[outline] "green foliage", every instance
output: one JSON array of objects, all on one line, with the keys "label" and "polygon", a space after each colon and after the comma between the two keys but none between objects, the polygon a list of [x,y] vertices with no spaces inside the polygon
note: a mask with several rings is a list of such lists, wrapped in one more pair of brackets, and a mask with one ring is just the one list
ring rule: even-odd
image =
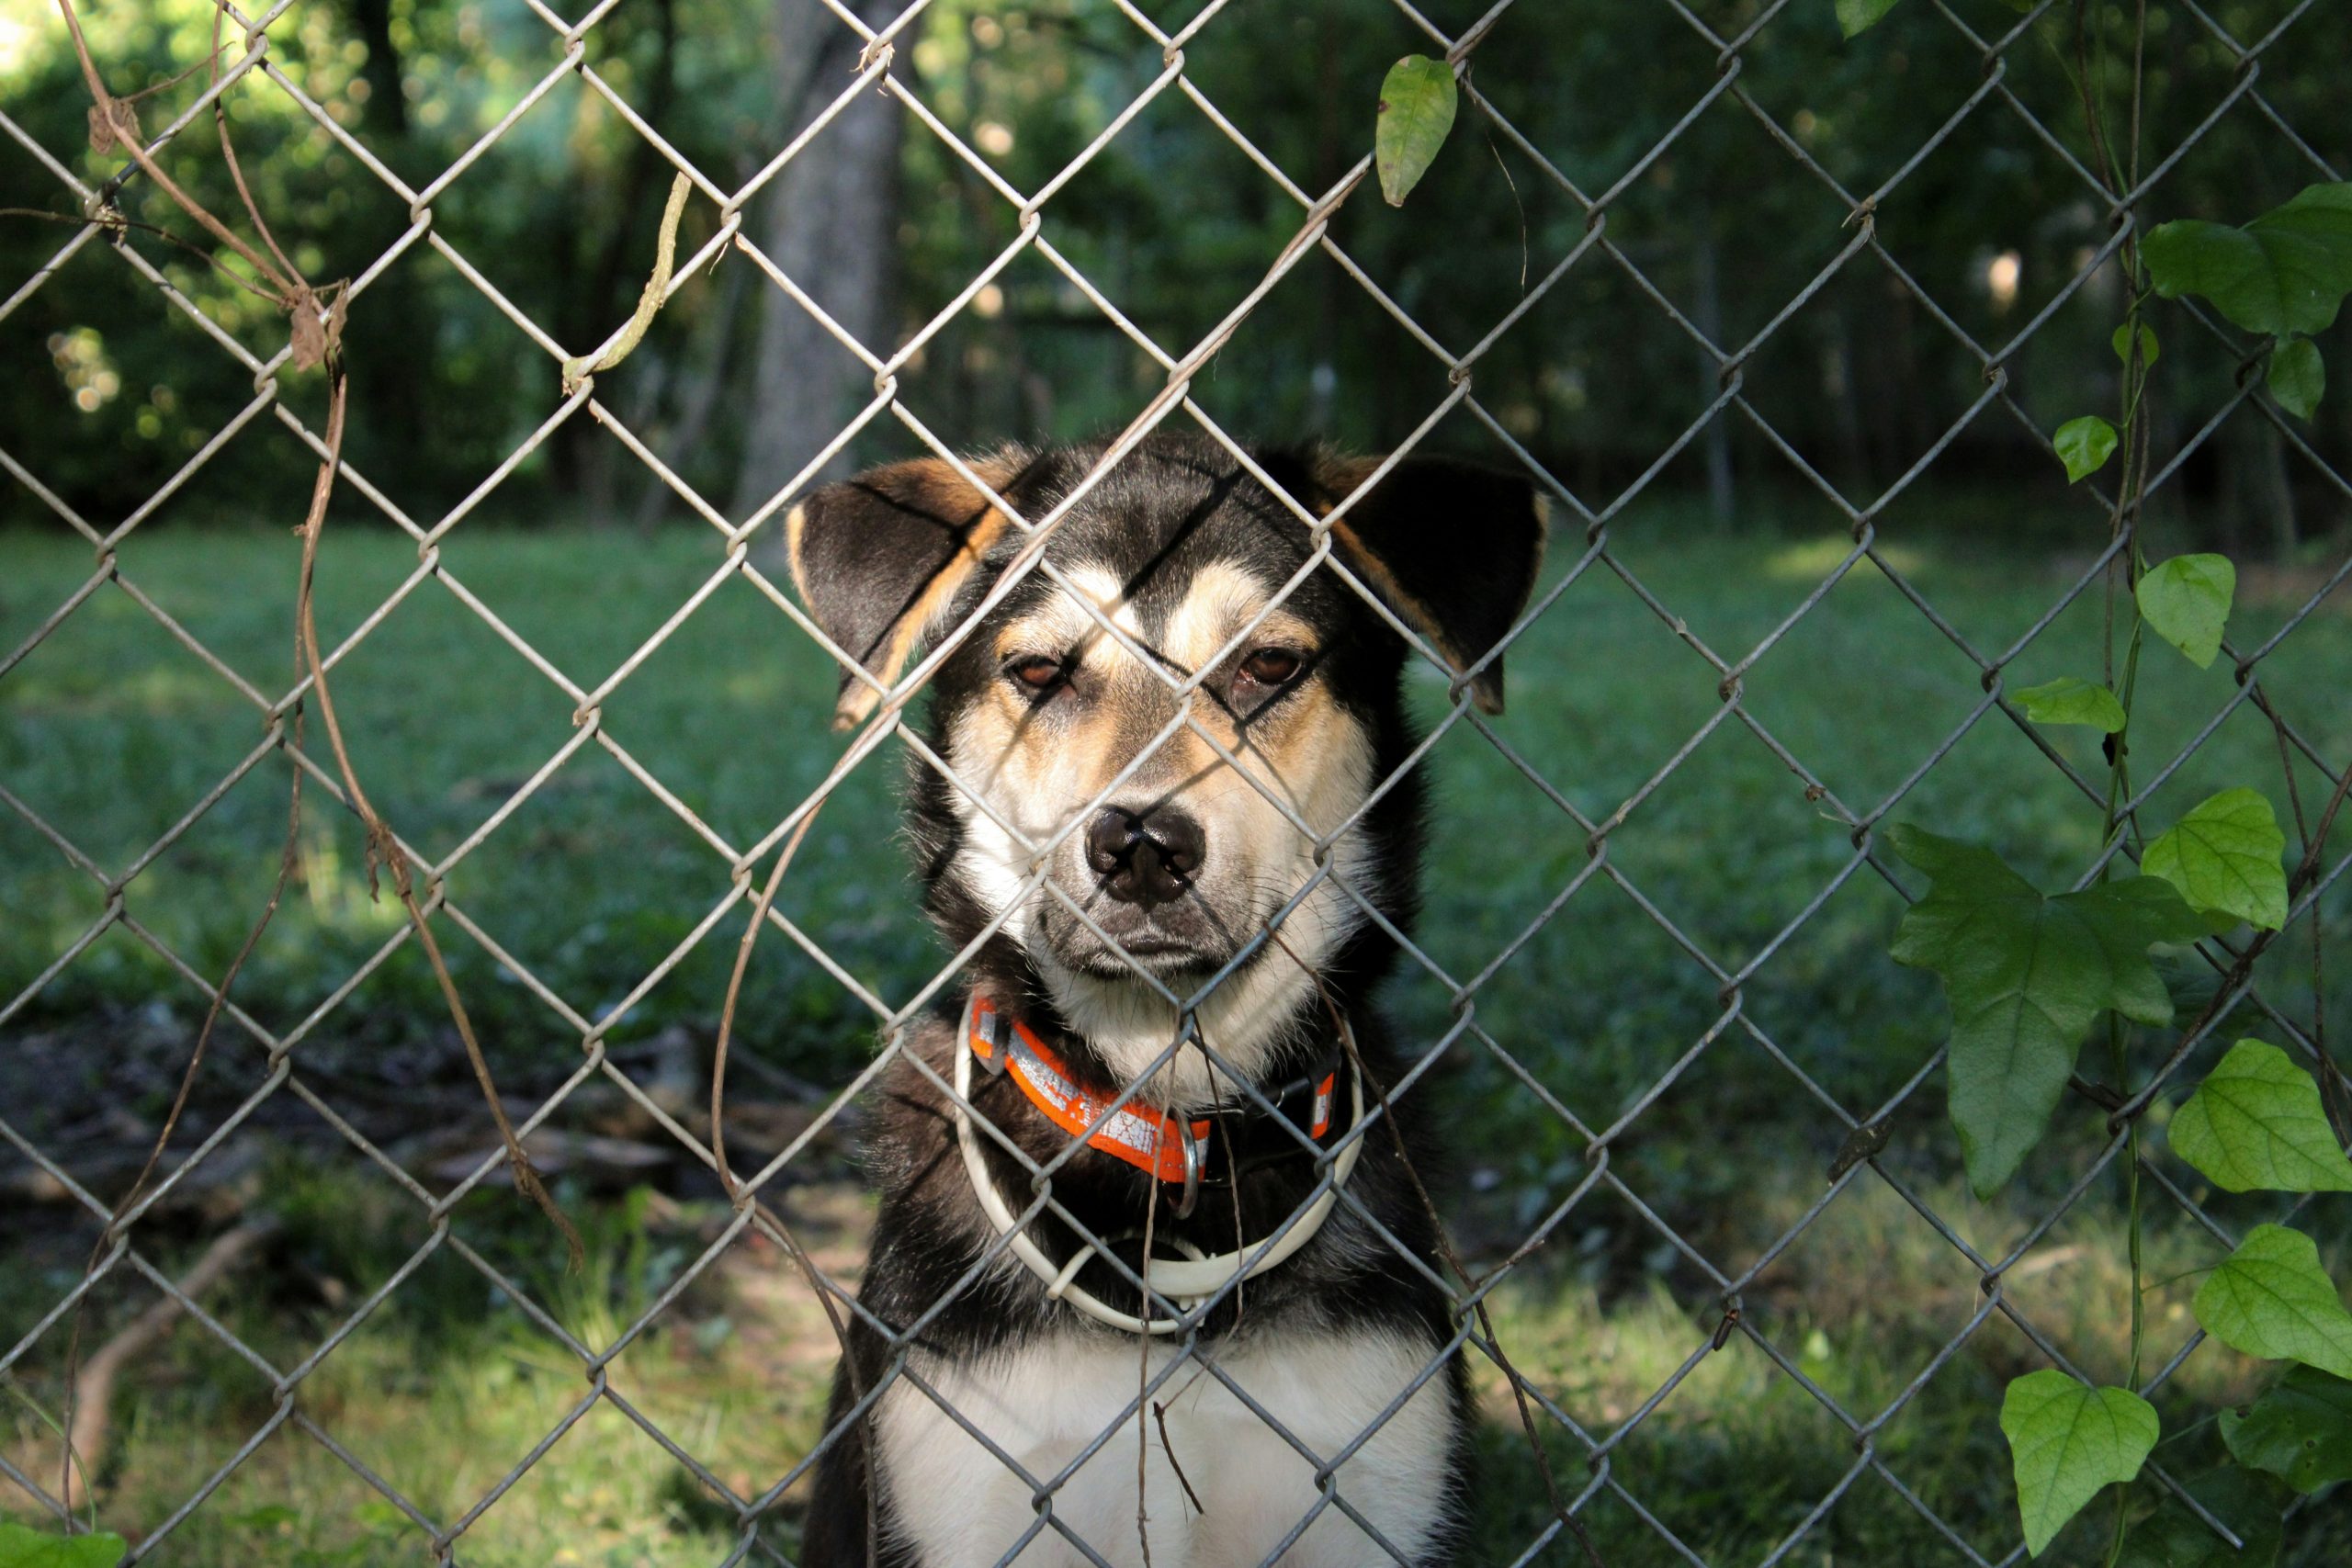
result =
[{"label": "green foliage", "polygon": [[1453,68],[1443,61],[1415,54],[1397,61],[1382,83],[1375,129],[1375,163],[1383,195],[1391,206],[1400,206],[1422,177],[1443,145],[1455,118],[1459,94]]},{"label": "green foliage", "polygon": [[2029,718],[2039,724],[2087,726],[2109,735],[2123,729],[2126,720],[2120,703],[2109,687],[2071,676],[2062,676],[2052,681],[2018,692],[2015,698]]},{"label": "green foliage", "polygon": [[2313,418],[2324,390],[2324,367],[2314,343],[2306,338],[2296,337],[2279,341],[2270,355],[2266,376],[2273,395],[2283,409],[2307,421]]},{"label": "green foliage", "polygon": [[2193,294],[2207,299],[2234,323],[2250,332],[2280,336],[2314,333],[2332,325],[2345,294],[2352,291],[2352,182],[2310,186],[2286,203],[2239,228],[2194,219],[2167,222],[2150,232],[2141,245],[2143,256],[2157,292],[2166,299]]},{"label": "green foliage", "polygon": [[106,1531],[70,1536],[51,1535],[14,1522],[0,1520],[0,1568],[114,1568],[128,1550],[123,1537]]},{"label": "green foliage", "polygon": [[1852,39],[1875,25],[1897,4],[1897,0],[1836,0],[1836,14],[1841,30],[1846,38]]},{"label": "green foliage", "polygon": [[2138,606],[2150,627],[2200,668],[2210,668],[2218,651],[2235,593],[2235,567],[2226,557],[2215,554],[2185,554],[2171,558],[2142,574],[2134,589]]},{"label": "green foliage", "polygon": [[2277,1475],[2298,1493],[2309,1494],[2334,1483],[2352,1480],[2352,1382],[2309,1366],[2291,1366],[2280,1382],[2245,1409],[2224,1410],[2220,1416],[2220,1429],[2230,1452],[2243,1466]]},{"label": "green foliage", "polygon": [[2234,1467],[2224,1467],[2188,1483],[2188,1490],[2202,1508],[2231,1529],[2244,1544],[2235,1549],[2177,1497],[2168,1495],[2155,1511],[2132,1529],[2116,1568],[2271,1568],[2282,1545],[2281,1506],[2288,1500],[2275,1482]]},{"label": "green foliage", "polygon": [[2286,842],[2268,799],[2251,788],[2238,787],[2221,792],[2199,804],[2148,845],[2142,861],[2143,872],[2171,883],[2194,909],[2268,930],[2280,929],[2288,912],[2287,883],[2280,858]]},{"label": "green foliage", "polygon": [[2256,1226],[2236,1250],[2199,1287],[2192,1303],[2199,1322],[2215,1338],[2250,1355],[2271,1359],[2292,1359],[2342,1377],[2352,1378],[2352,1318],[2319,1260],[2315,1241],[2306,1234],[2275,1224]]},{"label": "green foliage", "polygon": [[2057,1370],[2044,1369],[2016,1379],[2007,1386],[1999,1423],[2011,1446],[2020,1514],[2029,1552],[2038,1557],[2063,1527],[2106,1484],[2133,1480],[2160,1434],[2159,1418],[2148,1403],[2124,1388],[2093,1388]]},{"label": "green foliage", "polygon": [[2097,415],[2085,415],[2067,421],[2053,433],[2053,444],[2065,469],[2070,482],[2075,482],[2098,471],[2109,461],[2118,446],[2118,434],[2111,423]]},{"label": "green foliage", "polygon": [[2166,1134],[2177,1156],[2226,1190],[2352,1191],[2352,1168],[2326,1118],[2316,1082],[2280,1049],[2257,1039],[2240,1040],[2172,1118]]},{"label": "green foliage", "polygon": [[2054,897],[2044,895],[1989,851],[1902,824],[1891,835],[1898,854],[1931,877],[1930,891],[1905,913],[1891,952],[1898,962],[1933,969],[1943,979],[1953,1021],[1950,1050],[1950,1107],[1973,1188],[1981,1198],[1997,1192],[2041,1138],[2075,1062],[2079,1043],[2096,1018],[2109,1009],[2139,1022],[2165,1023],[2172,1018],[2170,998],[2147,953],[2152,942],[2194,940],[2203,928],[2169,884],[2146,876],[2117,880]]},{"label": "green foliage", "polygon": [[[2139,323],[2138,336],[2143,369],[2152,368],[2158,359],[2161,351],[2154,329],[2143,321]],[[2110,344],[2119,360],[2129,366],[2131,358],[2131,338],[2132,323],[2128,322],[2117,327],[2110,339]]]}]

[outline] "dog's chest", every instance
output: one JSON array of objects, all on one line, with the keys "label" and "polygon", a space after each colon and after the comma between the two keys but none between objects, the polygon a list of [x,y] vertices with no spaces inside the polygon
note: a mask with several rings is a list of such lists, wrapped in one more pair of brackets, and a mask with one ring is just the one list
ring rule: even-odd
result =
[{"label": "dog's chest", "polygon": [[[1456,1417],[1442,1368],[1414,1387],[1436,1355],[1433,1347],[1385,1333],[1268,1334],[1215,1354],[1225,1379],[1190,1360],[1150,1394],[1165,1417],[1119,1418],[1138,1390],[1139,1347],[1091,1334],[1061,1334],[966,1362],[918,1356],[910,1365],[939,1400],[901,1378],[878,1404],[879,1441],[888,1511],[922,1568],[984,1568],[1005,1558],[1039,1522],[1034,1495],[1050,1485],[1053,1517],[1118,1568],[1143,1563],[1136,1511],[1139,1440],[1152,1568],[1241,1568],[1271,1559],[1318,1503],[1314,1470],[1363,1439],[1337,1472],[1338,1493],[1408,1562],[1422,1555],[1442,1522]],[[1396,1560],[1340,1509],[1326,1505],[1280,1558],[1294,1568],[1350,1568]],[[1023,1568],[1085,1562],[1085,1557],[1051,1522],[1036,1529],[1017,1558]],[[1034,1479],[1024,1480],[945,1413],[944,1401]],[[1153,1344],[1152,1374],[1165,1366],[1169,1351]],[[1243,1393],[1290,1436],[1286,1438],[1241,1399]]]}]

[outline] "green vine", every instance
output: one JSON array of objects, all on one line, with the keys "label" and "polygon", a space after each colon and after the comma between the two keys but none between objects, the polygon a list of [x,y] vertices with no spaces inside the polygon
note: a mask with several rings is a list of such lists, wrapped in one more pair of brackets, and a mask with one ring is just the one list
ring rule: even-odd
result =
[{"label": "green vine", "polygon": [[[2304,821],[2287,733],[2256,681],[2249,696],[2272,721],[2304,852],[2291,876],[2282,863],[2286,840],[2268,797],[2248,786],[2222,790],[2149,839],[2141,825],[2130,763],[2132,717],[2148,634],[2203,670],[2218,658],[2236,591],[2233,563],[2211,553],[2148,561],[2137,533],[2151,473],[2151,394],[2162,344],[2147,314],[2154,301],[2197,299],[2258,340],[2243,373],[2258,364],[2278,407],[2308,422],[2324,395],[2324,367],[2311,337],[2332,324],[2352,286],[2352,183],[2318,184],[2240,226],[2181,219],[2143,232],[2138,220],[2147,6],[2134,6],[2127,137],[2119,160],[2099,95],[2106,57],[2086,0],[2075,0],[2069,38],[2053,6],[2038,14],[2043,38],[2075,86],[2097,176],[2114,201],[2128,305],[2109,341],[2123,368],[2115,419],[2085,413],[2055,427],[2051,446],[2073,483],[2120,462],[2112,506],[2100,678],[2071,674],[2010,694],[2027,723],[2098,730],[2108,762],[2098,861],[2084,886],[2045,895],[1993,850],[1897,823],[1886,840],[1929,884],[1899,923],[1891,954],[1939,976],[1953,1017],[1947,1058],[1949,1106],[1972,1190],[1990,1200],[2018,1173],[2070,1089],[2109,1108],[2109,1136],[2121,1136],[2130,1275],[2128,1370],[2123,1386],[2095,1387],[2059,1369],[2038,1370],[2010,1382],[2002,1404],[2026,1545],[2035,1557],[2105,1488],[2117,1488],[2107,1568],[2262,1568],[2277,1558],[2284,1496],[2352,1480],[2352,1317],[2306,1233],[2262,1224],[2207,1274],[2191,1304],[2205,1334],[2282,1371],[2258,1400],[2216,1417],[2231,1463],[2134,1517],[2132,1489],[2163,1434],[2159,1414],[2144,1397],[2143,1120],[2181,1060],[2216,1025],[2321,874],[2324,847],[2352,778],[2348,768],[2314,824]],[[2318,1046],[2321,1080],[2274,1044],[2241,1039],[2175,1111],[2166,1134],[2174,1154],[2224,1191],[2352,1192],[2352,1084]],[[1383,85],[1375,160],[1385,197],[1399,204],[1443,145],[1455,116],[1455,74],[1442,61],[1401,60]],[[2249,931],[2197,1016],[2181,1021],[2165,972],[2192,943]],[[1872,28],[1899,0],[1832,0],[1848,39]],[[2087,1084],[2075,1073],[2083,1043],[2102,1027],[2112,1088]],[[2312,910],[2315,1006],[2322,982],[2317,909]],[[2151,1031],[2169,1031],[2173,1043],[2157,1057]]]},{"label": "green vine", "polygon": [[[2220,1019],[2321,874],[2327,835],[2352,780],[2349,769],[2314,823],[2305,823],[2283,725],[2279,760],[2305,848],[2291,875],[2282,863],[2286,840],[2268,798],[2250,786],[2222,790],[2150,840],[2142,832],[2130,770],[2132,724],[2146,633],[2203,669],[2218,656],[2236,591],[2233,565],[2221,555],[2189,554],[2150,564],[2137,535],[2150,473],[2150,393],[2161,344],[2145,314],[2153,301],[2197,299],[2258,341],[2244,369],[2260,363],[2269,396],[2290,416],[2311,420],[2324,392],[2324,368],[2311,337],[2333,323],[2352,284],[2352,183],[2318,184],[2240,226],[2181,219],[2140,233],[2135,216],[2147,10],[2139,6],[2132,41],[2130,131],[2121,178],[2097,95],[2086,3],[2075,0],[2069,61],[2098,175],[2117,205],[2129,305],[2110,341],[2123,368],[2117,419],[2086,413],[2058,425],[2051,445],[2073,483],[2118,461],[2101,679],[2069,675],[2012,694],[2027,722],[2100,731],[2109,765],[2098,868],[2086,886],[2046,896],[1993,851],[1898,824],[1887,838],[1930,885],[1900,921],[1892,956],[1938,974],[1950,1005],[1949,1105],[1972,1190],[1988,1199],[2012,1179],[2071,1087],[2110,1108],[2109,1135],[2122,1135],[2132,1291],[2126,1383],[2096,1388],[2052,1368],[2015,1379],[2001,1404],[2028,1551],[2035,1556],[2107,1486],[2118,1488],[2108,1568],[2270,1563],[2279,1549],[2282,1497],[2352,1480],[2352,1317],[2311,1235],[2280,1224],[2259,1224],[2203,1279],[2191,1305],[2204,1333],[2245,1355],[2280,1364],[2274,1384],[2250,1405],[2217,1416],[2231,1464],[2190,1486],[2196,1510],[2169,1496],[2134,1519],[2132,1491],[2163,1431],[2158,1413],[2141,1394],[2144,1342],[2141,1189],[2144,1117],[2178,1063]],[[2320,1078],[2275,1044],[2241,1039],[2177,1109],[2166,1130],[2173,1154],[2224,1191],[2352,1192],[2352,1084],[2319,1047]],[[2247,931],[2202,1010],[2182,1023],[2159,966],[2165,949]],[[2114,1085],[2105,1091],[2075,1076],[2081,1046],[2102,1023]],[[1879,21],[1896,0],[1835,0],[1849,39]],[[2315,1006],[2322,979],[2316,910],[2312,910]],[[2199,1512],[2229,1527],[2234,1550]],[[2159,1057],[2150,1031],[2173,1032]]]}]

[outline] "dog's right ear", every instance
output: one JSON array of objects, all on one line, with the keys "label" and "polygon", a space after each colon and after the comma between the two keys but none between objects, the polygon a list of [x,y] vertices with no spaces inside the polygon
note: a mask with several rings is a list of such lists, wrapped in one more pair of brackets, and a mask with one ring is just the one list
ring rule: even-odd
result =
[{"label": "dog's right ear", "polygon": [[[785,528],[792,579],[812,617],[826,635],[885,686],[896,679],[911,654],[941,624],[957,593],[1009,525],[1007,517],[942,458],[922,458],[881,467],[815,492],[786,514]],[[848,729],[870,714],[880,700],[875,688],[845,669],[832,723],[836,729]],[[1017,457],[1004,453],[965,465],[1000,494],[1019,470]]]}]

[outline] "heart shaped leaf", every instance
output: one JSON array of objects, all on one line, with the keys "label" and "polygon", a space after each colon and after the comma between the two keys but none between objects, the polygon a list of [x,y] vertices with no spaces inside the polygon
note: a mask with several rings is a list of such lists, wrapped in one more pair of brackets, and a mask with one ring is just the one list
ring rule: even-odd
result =
[{"label": "heart shaped leaf", "polygon": [[2076,482],[2103,468],[2118,446],[2118,434],[2110,423],[2096,415],[2086,415],[2068,421],[2057,428],[2052,436],[2053,446],[2065,468],[2069,482]]},{"label": "heart shaped leaf", "polygon": [[2135,589],[2136,603],[2150,626],[2200,668],[2210,667],[2218,651],[2234,593],[2234,568],[2226,557],[2210,553],[2175,556],[2142,575]]},{"label": "heart shaped leaf", "polygon": [[2250,787],[2226,790],[2199,804],[2149,845],[2142,863],[2143,872],[2172,883],[2190,906],[2201,912],[2229,917],[2268,931],[2281,928],[2288,913],[2287,882],[2281,862],[2285,840],[2268,799]]},{"label": "heart shaped leaf", "polygon": [[2244,1410],[2225,1410],[2220,1416],[2220,1431],[2231,1453],[2244,1466],[2279,1476],[2299,1493],[2310,1494],[2327,1484],[2352,1479],[2352,1382],[2310,1367],[2295,1365],[2278,1384]]},{"label": "heart shaped leaf", "polygon": [[2276,1224],[2256,1226],[2237,1250],[2208,1277],[2192,1300],[2198,1322],[2217,1339],[2249,1355],[2274,1359],[2291,1359],[2346,1378],[2352,1378],[2352,1317],[2320,1263],[2314,1240],[2301,1232]]},{"label": "heart shaped leaf", "polygon": [[[2143,321],[2139,325],[2139,340],[2143,367],[2153,367],[2160,355],[2159,343],[2153,328]],[[2111,345],[2119,359],[2128,365],[2131,357],[2131,323],[2118,326],[2110,338]]]},{"label": "heart shaped leaf", "polygon": [[2056,1370],[2042,1370],[2014,1380],[2007,1387],[1999,1421],[2010,1445],[2028,1552],[2038,1557],[2060,1530],[2104,1485],[2133,1480],[2160,1434],[2159,1417],[2148,1402],[2122,1388],[2093,1388]]},{"label": "heart shaped leaf", "polygon": [[2071,676],[2064,676],[2051,682],[2019,691],[2015,697],[2028,717],[2039,724],[2088,726],[2109,735],[2123,729],[2127,718],[2119,700],[2109,687]]},{"label": "heart shaped leaf", "polygon": [[2158,293],[2168,299],[2190,293],[2209,299],[2233,322],[2248,332],[2279,336],[2317,333],[2333,323],[2344,296],[2352,290],[2352,182],[2309,186],[2283,205],[2239,228],[2200,220],[2180,220],[2158,226],[2143,242],[2142,254]]},{"label": "heart shaped leaf", "polygon": [[2166,1133],[2175,1153],[2225,1190],[2352,1191],[2352,1163],[2337,1142],[2325,1115],[2317,1084],[2279,1048],[2255,1039],[2240,1040],[2172,1118]]}]

